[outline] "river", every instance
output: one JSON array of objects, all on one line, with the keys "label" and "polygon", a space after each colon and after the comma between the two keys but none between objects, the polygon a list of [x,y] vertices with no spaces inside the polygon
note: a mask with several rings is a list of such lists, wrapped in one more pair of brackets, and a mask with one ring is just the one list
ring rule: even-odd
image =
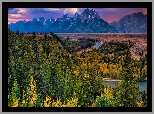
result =
[{"label": "river", "polygon": [[[142,81],[144,82],[137,82],[139,85],[140,91],[142,91],[146,90],[147,92],[147,81]],[[108,85],[112,85],[110,86],[116,87],[116,83],[120,81],[104,81],[105,86]],[[97,42],[93,47],[96,49],[97,49],[102,45],[102,41],[101,43],[99,42]]]},{"label": "river", "polygon": [[98,49],[102,44],[99,42],[98,42],[92,47]]},{"label": "river", "polygon": [[[143,90],[147,91],[147,81],[142,81],[144,82],[137,82],[139,85],[140,91],[145,91]],[[105,86],[110,85],[114,87],[116,87],[116,85],[118,81],[104,81],[104,84]]]}]

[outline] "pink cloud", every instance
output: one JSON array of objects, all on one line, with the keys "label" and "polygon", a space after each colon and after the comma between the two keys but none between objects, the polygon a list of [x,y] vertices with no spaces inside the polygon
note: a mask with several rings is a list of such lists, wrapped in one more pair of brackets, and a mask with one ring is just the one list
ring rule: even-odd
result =
[{"label": "pink cloud", "polygon": [[104,12],[102,8],[102,11],[99,11],[99,14],[101,18],[110,23],[110,22],[117,21],[118,21],[123,17],[130,14],[135,13],[142,12],[143,14],[147,14],[147,9],[145,8],[106,8],[108,9],[104,9]]},{"label": "pink cloud", "polygon": [[23,21],[26,20],[24,21],[29,21],[31,19],[29,18],[17,18],[19,19],[8,18],[8,23],[14,23],[21,20]]}]

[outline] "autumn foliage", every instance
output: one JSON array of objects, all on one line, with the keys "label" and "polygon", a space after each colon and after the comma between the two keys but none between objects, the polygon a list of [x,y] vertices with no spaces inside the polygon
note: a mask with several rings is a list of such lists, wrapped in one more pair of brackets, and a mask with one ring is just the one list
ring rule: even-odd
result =
[{"label": "autumn foliage", "polygon": [[[132,106],[143,107],[147,105],[146,100],[146,92],[141,92],[135,84],[137,80],[146,80],[147,67],[144,60],[140,61],[135,60],[131,59],[131,63],[125,64],[128,58],[127,57],[124,58],[120,56],[107,56],[107,48],[104,54],[101,48],[99,53],[97,50],[93,49],[89,51],[81,53],[74,53],[76,52],[70,54],[68,50],[69,46],[62,45],[62,40],[60,43],[56,37],[52,36],[45,36],[42,38],[37,38],[37,35],[33,36],[24,36],[20,33],[16,34],[9,32],[8,37],[8,51],[9,55],[8,64],[8,104],[9,107],[105,107]],[[118,90],[110,86],[104,86],[103,78],[117,79],[124,80],[122,83],[117,86]],[[125,99],[121,93],[125,91],[127,85],[127,88],[130,93]],[[132,74],[126,75],[129,73],[126,68],[128,66],[132,66],[130,70],[131,70]],[[128,84],[129,80],[124,79],[128,76],[134,82]],[[131,101],[126,103],[124,102],[130,99]],[[134,96],[138,98],[133,100]],[[127,55],[127,50],[124,54]],[[117,48],[120,49],[119,45]],[[128,86],[129,84],[133,87]],[[121,45],[125,47],[125,45]]]}]

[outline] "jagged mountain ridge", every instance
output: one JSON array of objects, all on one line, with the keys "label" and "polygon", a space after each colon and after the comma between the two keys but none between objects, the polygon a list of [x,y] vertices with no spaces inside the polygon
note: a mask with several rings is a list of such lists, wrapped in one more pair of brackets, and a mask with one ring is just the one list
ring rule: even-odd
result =
[{"label": "jagged mountain ridge", "polygon": [[[94,10],[90,10],[87,8],[80,14],[77,13],[77,12],[71,17],[67,14],[62,14],[64,15],[60,18],[54,19],[53,18],[46,20],[42,16],[39,18],[38,19],[34,18],[34,19],[27,22],[25,21],[19,21],[14,24],[9,24],[8,27],[13,31],[19,30],[20,32],[24,32],[24,33],[36,31],[37,32],[51,32],[51,31],[55,33],[126,33],[126,32],[130,33],[132,32],[145,33],[147,28],[147,16],[140,12],[138,13],[133,13],[135,14],[125,16],[122,18],[117,22],[108,23],[102,19],[100,17],[96,11]],[[133,28],[136,28],[132,30],[129,30]],[[130,18],[132,19],[130,22]],[[139,23],[140,21],[140,25]],[[125,23],[125,27],[124,25]]]},{"label": "jagged mountain ridge", "polygon": [[119,33],[147,33],[147,15],[145,15],[141,12],[137,12],[139,13],[135,13],[128,15],[127,15],[122,18],[117,22],[113,22],[109,24],[114,27]]}]

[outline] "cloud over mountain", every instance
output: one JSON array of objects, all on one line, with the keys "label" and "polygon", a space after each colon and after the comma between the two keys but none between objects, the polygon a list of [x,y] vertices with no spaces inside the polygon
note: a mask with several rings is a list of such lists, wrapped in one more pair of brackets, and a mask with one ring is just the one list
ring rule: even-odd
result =
[{"label": "cloud over mountain", "polygon": [[[60,17],[56,19],[52,18],[52,17],[46,20],[44,17],[45,16],[38,17],[40,18],[35,18],[27,22],[25,21],[19,21],[14,24],[10,24],[8,25],[10,29],[14,31],[18,30],[22,32],[34,32],[32,31],[41,32],[50,32],[71,33],[133,33],[146,33],[147,27],[147,20],[146,15],[145,15],[141,12],[135,13],[122,17],[118,22],[114,22],[110,23],[110,24],[101,18],[98,12],[93,9],[89,9],[87,8],[83,10],[80,14],[75,11],[78,10],[74,8],[70,9],[69,7],[69,11],[66,11],[69,13],[64,14]],[[19,18],[17,17],[21,15],[15,15],[14,13],[15,18]],[[114,9],[110,9],[110,11],[114,11]],[[54,9],[51,10],[54,11]]]}]

